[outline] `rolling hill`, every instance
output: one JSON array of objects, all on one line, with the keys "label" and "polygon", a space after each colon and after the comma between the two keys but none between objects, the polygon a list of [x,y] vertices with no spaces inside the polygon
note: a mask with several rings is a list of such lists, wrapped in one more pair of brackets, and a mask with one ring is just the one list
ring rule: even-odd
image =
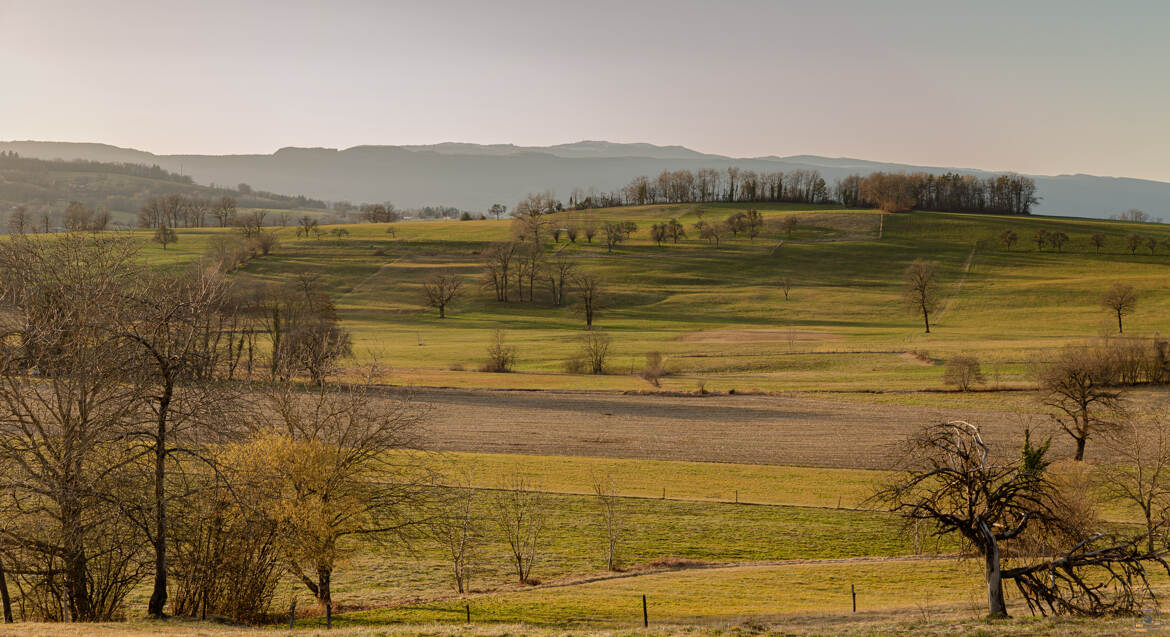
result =
[{"label": "rolling hill", "polygon": [[[852,159],[809,156],[736,158],[702,153],[681,147],[587,141],[544,147],[450,143],[420,146],[358,146],[342,150],[326,148],[283,148],[271,154],[225,155],[162,155],[105,145],[31,141],[0,142],[0,151],[13,150],[26,157],[75,159],[155,165],[193,177],[200,183],[247,184],[275,192],[295,192],[319,199],[361,202],[390,200],[401,206],[440,204],[482,211],[497,201],[510,205],[529,193],[552,189],[564,198],[573,189],[594,187],[606,191],[619,187],[637,175],[653,175],[665,170],[738,167],[760,171],[818,170],[828,181],[853,173],[889,171],[963,172],[986,177],[993,172],[961,168],[918,166]],[[1042,200],[1035,210],[1037,214],[1104,218],[1130,208],[1139,208],[1154,216],[1170,216],[1170,184],[1151,180],[1080,175],[1034,176]]]}]

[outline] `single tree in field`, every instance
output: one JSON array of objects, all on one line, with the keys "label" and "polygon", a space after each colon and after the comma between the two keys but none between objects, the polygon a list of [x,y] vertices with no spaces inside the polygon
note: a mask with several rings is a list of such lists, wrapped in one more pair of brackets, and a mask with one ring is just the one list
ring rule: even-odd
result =
[{"label": "single tree in field", "polygon": [[1095,233],[1089,237],[1089,243],[1094,247],[1095,253],[1099,254],[1100,250],[1105,244],[1108,238],[1102,233]]},{"label": "single tree in field", "polygon": [[586,364],[592,374],[603,374],[608,360],[612,339],[608,334],[600,331],[588,331],[582,335],[580,340],[581,350],[581,358]]},{"label": "single tree in field", "polygon": [[984,378],[978,358],[973,355],[962,354],[953,357],[947,361],[944,372],[944,383],[950,386],[956,387],[959,391],[966,392],[971,390],[976,384],[984,382]]},{"label": "single tree in field", "polygon": [[1040,467],[1026,467],[1022,461],[995,463],[990,460],[990,451],[978,428],[966,422],[956,421],[926,427],[907,442],[904,461],[907,468],[875,495],[875,499],[909,520],[935,525],[937,535],[958,534],[984,557],[989,616],[1006,617],[1000,544],[1019,536],[1029,525],[1043,526],[1056,520],[1050,505],[1053,490],[1043,470],[1043,458],[1039,459]]},{"label": "single tree in field", "polygon": [[673,243],[677,244],[680,238],[685,238],[686,234],[684,226],[677,219],[673,218],[666,224],[667,232]]},{"label": "single tree in field", "polygon": [[500,203],[496,203],[491,206],[489,210],[489,214],[493,215],[498,221],[506,211],[506,206]]},{"label": "single tree in field", "polygon": [[668,230],[666,224],[653,224],[651,227],[651,237],[656,243],[657,247],[661,247],[662,243],[668,237]]},{"label": "single tree in field", "polygon": [[1068,242],[1069,238],[1067,234],[1061,231],[1051,233],[1048,237],[1049,242],[1058,252],[1062,252],[1062,246]]},{"label": "single tree in field", "polygon": [[431,277],[423,283],[423,294],[426,305],[438,309],[440,319],[445,318],[445,309],[458,295],[462,286],[462,281],[458,276],[451,274],[438,274]]},{"label": "single tree in field", "polygon": [[596,218],[591,215],[587,215],[582,227],[582,231],[586,239],[587,243],[591,244],[598,231],[598,223]]},{"label": "single tree in field", "polygon": [[612,252],[614,247],[626,240],[628,234],[624,226],[620,223],[606,223],[603,228],[607,252]]},{"label": "single tree in field", "polygon": [[586,329],[591,329],[595,318],[596,313],[600,306],[603,293],[603,284],[600,278],[589,272],[576,272],[572,278],[577,311],[583,315],[586,321]]},{"label": "single tree in field", "polygon": [[156,230],[153,237],[153,241],[162,245],[163,249],[165,250],[169,244],[172,244],[178,241],[177,233],[171,228],[164,224],[159,226]]},{"label": "single tree in field", "polygon": [[700,238],[706,240],[709,245],[713,244],[718,248],[722,231],[722,224],[718,223],[711,223],[701,220],[695,223],[695,228],[699,233]]},{"label": "single tree in field", "polygon": [[1045,229],[1041,228],[1035,231],[1033,237],[1033,241],[1037,246],[1037,250],[1041,251],[1045,248],[1049,241],[1049,234]]},{"label": "single tree in field", "polygon": [[548,507],[545,495],[519,476],[513,476],[503,481],[493,496],[492,503],[494,521],[501,532],[510,551],[511,557],[519,582],[523,584],[529,583],[544,527]]},{"label": "single tree in field", "polygon": [[543,269],[543,273],[549,283],[550,298],[553,304],[558,307],[563,306],[566,300],[566,284],[570,284],[577,267],[575,262],[562,252],[550,259]]},{"label": "single tree in field", "polygon": [[739,232],[746,231],[747,215],[742,211],[732,212],[725,220],[724,224],[728,231],[733,234],[733,238],[738,236]]},{"label": "single tree in field", "polygon": [[1123,333],[1123,316],[1132,313],[1136,307],[1137,295],[1133,286],[1119,282],[1114,282],[1101,299],[1102,306],[1112,311],[1116,314],[1119,333]]},{"label": "single tree in field", "polygon": [[312,217],[307,215],[298,218],[296,234],[298,238],[303,237],[308,238],[314,229],[318,228],[318,221]]},{"label": "single tree in field", "polygon": [[619,567],[618,553],[620,540],[623,533],[623,523],[620,498],[617,493],[616,484],[609,475],[604,477],[595,477],[593,485],[593,491],[596,498],[607,541],[606,563],[608,571],[617,571]]},{"label": "single tree in field", "polygon": [[8,215],[7,224],[8,233],[13,235],[20,234],[24,234],[26,230],[31,224],[31,218],[26,208],[22,206],[18,206],[13,212]]},{"label": "single tree in field", "polygon": [[790,294],[793,284],[791,277],[785,276],[780,279],[779,284],[780,289],[783,291],[786,302],[789,300]]},{"label": "single tree in field", "polygon": [[1009,251],[1018,241],[1018,236],[1016,232],[1010,229],[1008,230],[1004,230],[999,236],[1000,241]]},{"label": "single tree in field", "polygon": [[348,230],[342,227],[333,227],[329,232],[335,239],[339,241],[350,234]]},{"label": "single tree in field", "polygon": [[1155,252],[1158,242],[1157,237],[1150,236],[1145,238],[1145,244],[1146,248],[1150,251],[1151,255]]},{"label": "single tree in field", "polygon": [[461,477],[459,485],[444,489],[440,496],[436,512],[427,524],[428,535],[441,546],[449,560],[457,592],[462,594],[470,591],[470,579],[484,533],[482,519],[477,513],[476,507],[478,490],[472,487],[472,476],[468,473]]},{"label": "single tree in field", "polygon": [[762,216],[758,211],[753,209],[747,212],[744,222],[744,229],[750,240],[754,240],[759,234],[764,225],[764,220]]},{"label": "single tree in field", "polygon": [[1116,431],[1122,409],[1122,391],[1111,387],[1113,373],[1105,354],[1092,349],[1071,347],[1065,349],[1053,360],[1039,365],[1035,371],[1038,384],[1043,393],[1042,403],[1050,409],[1051,418],[1076,442],[1075,460],[1083,460],[1087,441],[1098,434],[1104,435]]},{"label": "single tree in field", "polygon": [[480,371],[495,373],[507,373],[512,371],[518,358],[518,347],[508,344],[504,330],[496,329],[487,348],[487,359]]},{"label": "single tree in field", "polygon": [[930,333],[930,316],[938,306],[939,302],[938,263],[931,261],[915,260],[904,272],[904,291],[903,296],[907,305],[923,318],[926,333]]},{"label": "single tree in field", "polygon": [[1142,241],[1142,237],[1134,232],[1126,236],[1126,245],[1131,254],[1135,254]]},{"label": "single tree in field", "polygon": [[791,238],[793,233],[797,226],[799,221],[797,216],[793,215],[786,215],[781,221],[781,228],[785,233],[787,238]]},{"label": "single tree in field", "polygon": [[1116,498],[1134,504],[1141,512],[1146,526],[1149,552],[1154,552],[1156,531],[1169,521],[1167,517],[1170,512],[1170,424],[1165,420],[1156,416],[1145,418],[1124,418],[1115,434],[1106,440],[1106,445],[1118,462],[1103,464],[1098,467],[1098,473],[1107,492]]}]

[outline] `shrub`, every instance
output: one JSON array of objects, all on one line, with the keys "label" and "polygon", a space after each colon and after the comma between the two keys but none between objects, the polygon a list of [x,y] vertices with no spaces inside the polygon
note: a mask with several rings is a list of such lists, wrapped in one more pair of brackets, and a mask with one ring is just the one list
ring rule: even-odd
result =
[{"label": "shrub", "polygon": [[946,364],[944,375],[944,383],[965,392],[971,390],[975,384],[984,382],[984,377],[981,370],[978,358],[973,355],[958,355],[951,358]]},{"label": "shrub", "polygon": [[644,367],[639,374],[640,378],[648,382],[655,387],[660,387],[660,379],[667,374],[664,364],[665,360],[663,356],[659,351],[646,353],[646,362]]},{"label": "shrub", "polygon": [[506,344],[506,337],[503,330],[496,330],[487,348],[487,359],[481,368],[482,372],[505,373],[512,371],[517,359],[517,347]]},{"label": "shrub", "polygon": [[571,374],[581,374],[585,373],[586,367],[586,363],[584,359],[578,356],[566,360],[564,366],[565,372]]},{"label": "shrub", "polygon": [[581,347],[580,356],[591,374],[604,374],[612,339],[608,334],[598,331],[590,331],[583,334],[581,338]]}]

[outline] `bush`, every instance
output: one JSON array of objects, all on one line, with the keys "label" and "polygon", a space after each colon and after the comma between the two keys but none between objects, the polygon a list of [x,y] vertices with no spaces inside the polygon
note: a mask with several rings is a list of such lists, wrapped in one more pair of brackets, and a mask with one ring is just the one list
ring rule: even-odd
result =
[{"label": "bush", "polygon": [[512,371],[518,357],[517,348],[507,344],[504,330],[496,330],[487,349],[487,359],[481,368],[481,372],[504,373]]},{"label": "bush", "polygon": [[944,373],[944,383],[965,392],[971,390],[975,384],[984,382],[984,377],[981,370],[978,358],[973,355],[957,355],[947,361]]},{"label": "bush", "polygon": [[591,374],[604,374],[612,339],[608,334],[598,331],[588,331],[582,335],[580,357]]},{"label": "bush", "polygon": [[655,387],[660,387],[660,379],[667,375],[664,363],[665,359],[661,353],[657,351],[646,353],[646,362],[644,367],[639,374],[639,377],[648,382]]},{"label": "bush", "polygon": [[566,360],[564,366],[565,372],[571,374],[584,374],[586,369],[586,363],[584,359],[579,356]]}]

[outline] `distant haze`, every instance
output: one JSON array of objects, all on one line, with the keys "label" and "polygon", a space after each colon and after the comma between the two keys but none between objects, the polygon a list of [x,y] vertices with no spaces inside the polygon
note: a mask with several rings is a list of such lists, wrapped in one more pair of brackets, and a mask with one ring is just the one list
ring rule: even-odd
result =
[{"label": "distant haze", "polygon": [[265,154],[286,146],[350,147],[365,144],[427,144],[443,140],[545,146],[582,139],[679,144],[707,153],[741,157],[809,155],[863,157],[908,164],[970,167],[1041,174],[1088,173],[1170,181],[1170,84],[1168,80],[1170,3],[1163,0],[938,2],[922,0],[780,1],[417,2],[37,1],[0,0],[0,138],[106,142],[160,153]]},{"label": "distant haze", "polygon": [[[575,187],[614,191],[638,175],[656,175],[663,170],[739,167],[762,172],[816,170],[831,184],[835,179],[853,173],[866,174],[877,170],[942,172],[956,169],[946,167],[916,166],[855,159],[810,156],[739,158],[699,153],[684,147],[587,141],[546,147],[489,146],[455,143],[420,146],[361,146],[342,150],[321,148],[284,148],[273,154],[216,156],[210,155],[161,155],[100,144],[0,141],[0,151],[15,151],[27,157],[155,164],[193,177],[197,182],[234,186],[242,181],[261,189],[328,200],[347,200],[355,203],[391,201],[400,206],[414,207],[429,204],[452,205],[468,210],[484,211],[493,203],[514,204],[528,193],[551,190],[564,201]],[[1042,201],[1034,209],[1035,213],[1103,218],[1130,208],[1140,208],[1155,217],[1170,218],[1170,183],[1080,175],[1034,176]],[[972,170],[959,168],[960,173],[985,174]]]}]

